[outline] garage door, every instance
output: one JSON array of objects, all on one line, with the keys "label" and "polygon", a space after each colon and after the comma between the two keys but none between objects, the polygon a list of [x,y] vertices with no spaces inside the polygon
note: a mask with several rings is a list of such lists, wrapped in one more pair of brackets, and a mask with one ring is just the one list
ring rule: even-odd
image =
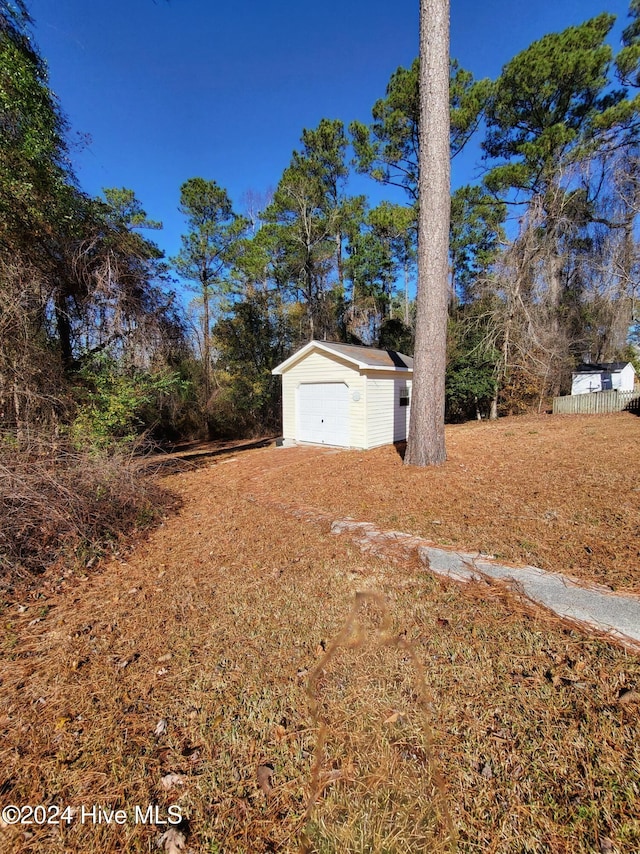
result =
[{"label": "garage door", "polygon": [[298,389],[298,441],[346,447],[350,445],[349,416],[349,393],[347,385],[342,383],[314,383],[301,385]]}]

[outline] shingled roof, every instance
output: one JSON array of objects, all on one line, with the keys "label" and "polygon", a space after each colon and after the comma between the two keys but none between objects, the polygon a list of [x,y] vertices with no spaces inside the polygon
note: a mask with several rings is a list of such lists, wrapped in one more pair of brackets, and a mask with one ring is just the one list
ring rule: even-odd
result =
[{"label": "shingled roof", "polygon": [[336,354],[361,369],[372,368],[411,372],[413,368],[413,358],[392,350],[383,350],[370,347],[360,346],[331,342],[313,340],[303,347],[274,369],[272,373],[279,374],[295,363],[308,352],[314,349]]},{"label": "shingled roof", "polygon": [[314,342],[320,343],[326,348],[357,362],[362,366],[387,368],[391,367],[413,369],[413,358],[392,350],[383,350],[370,347],[342,344],[330,342]]},{"label": "shingled roof", "polygon": [[609,372],[615,372],[623,370],[629,362],[622,362],[597,363],[582,363],[578,365],[574,372],[575,373],[597,373],[602,371]]}]

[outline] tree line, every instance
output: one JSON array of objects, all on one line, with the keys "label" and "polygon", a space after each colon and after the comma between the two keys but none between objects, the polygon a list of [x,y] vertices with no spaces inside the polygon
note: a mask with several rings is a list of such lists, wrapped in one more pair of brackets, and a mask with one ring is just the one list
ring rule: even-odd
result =
[{"label": "tree line", "polygon": [[[168,260],[147,234],[161,225],[149,219],[133,190],[111,188],[95,199],[81,190],[70,163],[69,127],[48,82],[46,67],[31,38],[32,23],[23,0],[0,0],[0,401],[2,429],[19,441],[44,428],[98,444],[131,438],[146,429],[159,438],[278,431],[279,387],[270,370],[311,337],[414,352],[415,305],[412,294],[417,248],[420,120],[419,61],[394,71],[367,124],[326,119],[302,133],[299,145],[271,193],[248,193],[240,212],[217,181],[194,176],[179,189],[185,228],[177,256]],[[573,367],[586,356],[596,361],[636,358],[638,261],[636,223],[640,200],[640,0],[632,0],[620,51],[608,44],[615,17],[606,13],[538,40],[507,63],[496,80],[477,80],[453,59],[450,65],[450,155],[453,161],[470,141],[479,147],[483,177],[477,183],[457,188],[451,198],[446,405],[450,420],[543,408],[549,396],[567,390]],[[348,192],[354,171],[390,189],[390,199],[372,206],[366,196]]]}]

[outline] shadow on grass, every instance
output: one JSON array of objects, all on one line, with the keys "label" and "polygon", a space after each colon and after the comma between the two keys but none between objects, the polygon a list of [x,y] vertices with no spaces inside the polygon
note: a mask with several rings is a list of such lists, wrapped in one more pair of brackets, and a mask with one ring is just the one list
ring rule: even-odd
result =
[{"label": "shadow on grass", "polygon": [[407,444],[405,440],[394,443],[394,447],[396,451],[400,457],[403,461],[405,457]]},{"label": "shadow on grass", "polygon": [[237,444],[221,441],[193,443],[189,446],[183,447],[178,446],[163,454],[157,454],[140,460],[140,466],[145,474],[158,474],[167,475],[195,469],[206,464],[213,458],[226,455],[235,455],[242,452],[269,446],[275,441],[276,437],[272,436]]}]

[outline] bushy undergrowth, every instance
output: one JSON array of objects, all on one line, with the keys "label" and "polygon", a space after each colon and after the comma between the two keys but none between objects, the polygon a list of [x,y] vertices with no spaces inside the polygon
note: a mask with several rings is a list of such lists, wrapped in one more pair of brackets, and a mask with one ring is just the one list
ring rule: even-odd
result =
[{"label": "bushy undergrowth", "polygon": [[0,440],[0,585],[7,590],[18,581],[40,573],[57,561],[64,561],[71,568],[84,566],[116,544],[124,532],[151,524],[170,497],[142,472],[134,455],[121,449],[107,451],[90,447],[79,449],[67,441],[42,439],[21,448],[6,440]]}]

